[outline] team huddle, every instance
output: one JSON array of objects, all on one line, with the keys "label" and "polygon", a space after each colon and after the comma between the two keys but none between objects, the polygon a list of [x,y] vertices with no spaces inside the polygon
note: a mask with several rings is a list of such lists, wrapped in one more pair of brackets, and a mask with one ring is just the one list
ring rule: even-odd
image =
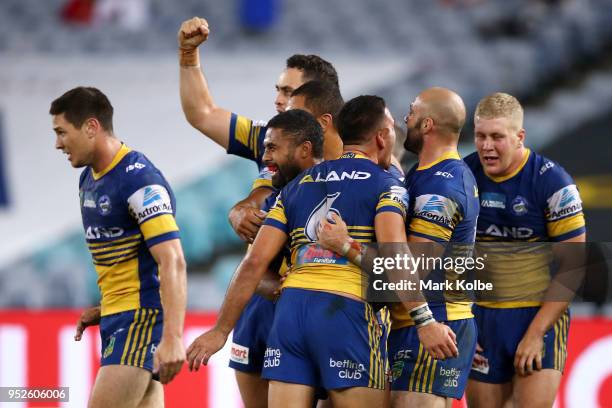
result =
[{"label": "team huddle", "polygon": [[[504,301],[429,296],[419,292],[393,303],[369,302],[365,253],[376,244],[381,255],[410,254],[411,245],[426,244],[430,247],[474,248],[475,243],[585,242],[586,232],[579,193],[570,175],[558,164],[524,147],[523,108],[514,96],[498,92],[480,99],[474,114],[475,152],[462,160],[456,147],[467,116],[461,96],[446,88],[427,88],[414,98],[404,120],[407,130],[404,148],[418,156],[417,163],[405,173],[394,153],[397,126],[383,98],[366,94],[344,102],[334,66],[316,55],[290,56],[277,82],[276,117],[260,123],[216,106],[200,66],[199,47],[210,35],[207,21],[197,17],[183,23],[178,33],[181,104],[189,124],[231,153],[256,162],[260,172],[248,196],[233,207],[228,218],[237,235],[250,245],[230,284],[215,325],[185,349],[182,335],[186,303],[186,270],[175,213],[175,196],[160,171],[142,154],[128,148],[113,135],[113,107],[99,89],[78,87],[65,93],[50,105],[57,145],[74,167],[85,167],[78,184],[83,224],[102,296],[101,305],[84,311],[77,325],[77,341],[87,326],[99,324],[103,358],[89,402],[90,407],[163,407],[163,386],[177,375],[185,361],[196,371],[224,346],[233,330],[230,359],[245,407],[446,407],[466,394],[468,407],[553,406],[565,362],[570,302],[543,300],[551,280],[547,263],[527,268],[518,275],[510,262],[501,262],[485,271]],[[452,275],[453,271],[421,270],[417,276]]]}]

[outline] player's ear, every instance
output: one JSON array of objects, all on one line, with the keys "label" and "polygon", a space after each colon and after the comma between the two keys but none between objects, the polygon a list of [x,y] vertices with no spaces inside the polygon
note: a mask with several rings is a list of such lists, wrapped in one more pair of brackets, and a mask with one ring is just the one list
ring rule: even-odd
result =
[{"label": "player's ear", "polygon": [[99,121],[95,118],[89,118],[84,122],[83,127],[87,136],[90,138],[95,136],[102,128],[102,127]]},{"label": "player's ear", "polygon": [[300,155],[301,159],[307,159],[307,158],[312,156],[312,143],[309,141],[304,141],[300,147]]},{"label": "player's ear", "polygon": [[526,136],[526,132],[524,128],[523,128],[521,129],[520,129],[517,135],[518,137],[518,145],[519,147],[524,145],[525,138]]},{"label": "player's ear", "polygon": [[431,131],[433,128],[434,123],[432,118],[428,117],[425,117],[421,122],[421,128],[424,133]]},{"label": "player's ear", "polygon": [[317,119],[317,120],[321,127],[323,131],[324,132],[325,132],[332,122],[332,116],[328,113],[327,113],[320,115]]}]

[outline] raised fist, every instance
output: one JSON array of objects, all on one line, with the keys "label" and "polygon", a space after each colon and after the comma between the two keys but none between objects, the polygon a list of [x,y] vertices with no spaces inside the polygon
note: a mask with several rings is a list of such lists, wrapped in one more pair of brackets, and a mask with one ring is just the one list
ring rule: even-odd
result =
[{"label": "raised fist", "polygon": [[207,40],[209,33],[209,28],[206,19],[195,17],[182,23],[177,35],[179,48],[186,50],[192,50],[198,47],[202,43]]}]

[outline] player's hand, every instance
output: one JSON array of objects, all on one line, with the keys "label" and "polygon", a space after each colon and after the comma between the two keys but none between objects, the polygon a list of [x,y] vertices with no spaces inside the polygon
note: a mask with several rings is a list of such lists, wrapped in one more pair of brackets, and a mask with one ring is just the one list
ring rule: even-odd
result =
[{"label": "player's hand", "polygon": [[419,328],[417,330],[419,339],[426,351],[435,359],[444,359],[457,357],[459,353],[456,343],[456,337],[454,332],[446,324],[435,322]]},{"label": "player's hand", "polygon": [[347,225],[338,214],[331,212],[332,223],[326,218],[322,219],[319,223],[317,234],[318,236],[318,244],[325,249],[329,250],[341,255],[344,244],[349,241],[349,237]]},{"label": "player's hand", "polygon": [[473,358],[472,367],[486,367],[488,364],[488,359],[482,354],[484,350],[477,342],[475,353]]},{"label": "player's hand", "polygon": [[515,371],[521,376],[527,376],[533,374],[534,370],[540,371],[542,368],[542,359],[544,344],[543,335],[533,334],[528,331],[524,336],[520,342],[515,353],[514,363]]},{"label": "player's hand", "polygon": [[206,365],[210,357],[217,352],[224,346],[227,339],[227,335],[214,328],[209,331],[201,335],[193,341],[193,343],[187,348],[187,356],[190,371],[198,371],[202,364]]},{"label": "player's hand", "polygon": [[206,19],[195,17],[182,23],[177,35],[179,48],[185,50],[192,50],[198,47],[202,43],[207,40],[210,31]]},{"label": "player's hand", "polygon": [[280,296],[280,292],[282,283],[282,279],[261,279],[256,289],[256,293],[264,297],[269,300],[274,301]]},{"label": "player's hand", "polygon": [[87,327],[97,325],[100,323],[101,315],[101,306],[96,306],[84,310],[81,315],[77,323],[76,332],[74,339],[76,341],[81,341],[83,333]]},{"label": "player's hand", "polygon": [[162,338],[154,354],[154,373],[159,373],[160,382],[163,384],[168,384],[180,371],[186,359],[185,349],[181,338],[177,337]]},{"label": "player's hand", "polygon": [[230,210],[228,218],[232,227],[238,236],[245,242],[252,243],[267,214],[266,212],[256,208],[245,205],[237,205]]}]

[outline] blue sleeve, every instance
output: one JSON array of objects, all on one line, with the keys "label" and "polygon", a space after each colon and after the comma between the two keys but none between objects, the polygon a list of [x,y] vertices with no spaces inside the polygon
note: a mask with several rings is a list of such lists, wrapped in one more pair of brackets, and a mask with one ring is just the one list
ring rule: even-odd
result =
[{"label": "blue sleeve", "polygon": [[266,125],[262,122],[255,122],[245,117],[232,113],[230,121],[229,141],[226,153],[236,155],[254,161],[261,167],[264,148],[263,147],[263,141],[267,130]]}]

